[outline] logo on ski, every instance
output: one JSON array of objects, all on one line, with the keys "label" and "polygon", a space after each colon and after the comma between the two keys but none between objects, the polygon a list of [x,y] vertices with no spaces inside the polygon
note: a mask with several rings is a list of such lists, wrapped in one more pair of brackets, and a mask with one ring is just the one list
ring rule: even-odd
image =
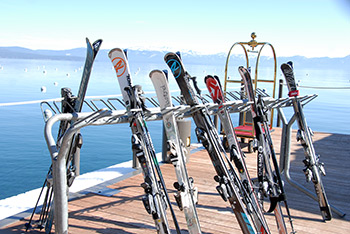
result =
[{"label": "logo on ski", "polygon": [[221,92],[220,92],[218,83],[213,79],[209,78],[207,84],[208,89],[212,98],[216,103],[220,102],[221,101],[218,101],[222,99]]},{"label": "logo on ski", "polygon": [[112,60],[113,64],[115,64],[114,67],[116,71],[117,75],[118,78],[122,76],[125,73],[126,69],[126,64],[125,60],[119,57],[117,57]]},{"label": "logo on ski", "polygon": [[167,63],[171,70],[175,78],[175,79],[179,77],[181,73],[181,66],[178,61],[177,61],[174,59],[170,59]]},{"label": "logo on ski", "polygon": [[168,90],[167,92],[168,89],[167,86],[166,87],[165,85],[160,87],[163,91],[163,97],[165,102],[165,106],[171,106],[170,103]]}]

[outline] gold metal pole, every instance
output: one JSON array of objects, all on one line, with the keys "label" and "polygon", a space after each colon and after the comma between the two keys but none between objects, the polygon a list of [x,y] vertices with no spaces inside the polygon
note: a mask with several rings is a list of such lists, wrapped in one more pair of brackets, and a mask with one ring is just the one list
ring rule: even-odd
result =
[{"label": "gold metal pole", "polygon": [[228,69],[228,65],[230,57],[231,52],[233,48],[237,45],[240,45],[242,47],[245,54],[247,65],[247,69],[249,66],[249,64],[248,53],[244,45],[245,43],[241,42],[237,42],[233,44],[230,49],[226,60],[225,71],[225,77],[224,88],[224,92],[226,92],[227,86],[227,82],[237,83],[241,83],[243,82],[239,81],[228,80],[227,74]]},{"label": "gold metal pole", "polygon": [[[253,80],[254,84],[254,92],[256,93],[258,82],[262,82],[273,83],[273,90],[272,97],[275,98],[276,82],[277,64],[277,60],[275,50],[273,46],[270,43],[266,42],[258,42],[254,39],[257,37],[256,35],[254,31],[251,35],[252,40],[248,42],[237,42],[232,45],[229,51],[226,61],[225,70],[225,74],[224,91],[226,94],[227,90],[227,84],[230,83],[242,83],[242,81],[240,80],[229,80],[228,77],[228,65],[232,50],[236,45],[240,45],[242,48],[244,52],[247,64],[246,67],[248,70],[249,66],[249,62],[248,53],[258,53],[257,58],[255,66],[255,76]],[[262,50],[266,45],[270,47],[272,51],[274,60],[274,71],[273,80],[268,80],[258,79],[258,70],[259,62]],[[273,109],[271,112],[271,117],[270,126],[272,126],[273,120]],[[250,47],[252,49],[247,49],[246,47]],[[259,46],[259,51],[254,49],[258,49]]]}]

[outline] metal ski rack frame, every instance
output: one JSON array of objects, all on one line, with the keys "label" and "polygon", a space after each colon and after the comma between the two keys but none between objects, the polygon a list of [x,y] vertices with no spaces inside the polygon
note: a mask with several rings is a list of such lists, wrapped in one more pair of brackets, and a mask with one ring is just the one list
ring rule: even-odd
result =
[{"label": "metal ski rack frame", "polygon": [[[270,104],[270,108],[276,108],[282,122],[281,146],[280,151],[280,166],[281,174],[285,173],[285,177],[288,183],[314,200],[318,201],[317,196],[311,191],[292,179],[290,175],[290,152],[291,144],[290,146],[291,140],[291,128],[296,119],[296,115],[295,113],[291,116],[289,121],[287,123],[287,120],[282,109],[280,109],[292,105],[292,101],[291,98],[284,98],[279,102]],[[298,97],[303,107],[305,105],[317,97],[315,93],[314,95],[309,95]],[[340,216],[342,217],[346,214],[342,210],[330,204],[331,209]]]},{"label": "metal ski rack frame", "polygon": [[[43,101],[40,105],[45,122],[45,129],[44,133],[46,142],[49,150],[52,162],[54,198],[53,197],[55,206],[54,213],[55,227],[56,233],[68,233],[68,191],[66,169],[66,162],[71,146],[73,137],[81,128],[92,125],[96,126],[101,125],[106,125],[124,123],[128,123],[129,114],[125,109],[125,104],[118,98],[109,98],[105,100],[101,98],[94,98],[88,101],[84,101],[86,106],[90,108],[93,112],[65,113],[61,113],[58,103],[64,101],[63,99],[54,100],[52,104],[47,101]],[[174,110],[176,114],[177,118],[185,118],[190,117],[192,113],[206,107],[204,105],[200,105],[193,107],[181,104],[168,109]],[[162,120],[162,116],[159,105],[154,98],[145,97],[146,100],[154,106],[144,113],[146,121]],[[74,120],[72,124],[63,135],[57,143],[52,134],[52,129],[55,123],[61,121],[71,121]],[[239,100],[234,100],[226,104],[232,112],[245,111],[249,108],[249,103]],[[215,114],[218,109],[217,105],[212,103],[207,103],[206,106],[211,114]],[[124,107],[121,110],[117,110],[115,102]],[[174,99],[181,103],[181,97],[172,96]],[[102,109],[97,106],[101,104],[105,107]]]},{"label": "metal ski rack frame", "polygon": [[[125,109],[125,105],[121,99],[117,97],[108,97],[107,99],[86,97],[85,106],[90,108],[92,112],[68,113],[62,113],[58,107],[58,103],[63,99],[56,99],[51,105],[48,101],[41,102],[41,109],[46,123],[44,133],[48,148],[52,159],[53,171],[54,203],[55,207],[54,212],[55,226],[57,233],[64,233],[68,232],[68,191],[66,171],[66,161],[74,134],[82,128],[91,125],[97,126],[124,123],[128,123],[129,114]],[[281,150],[281,170],[286,172],[287,181],[291,183],[289,172],[289,153],[288,149],[290,140],[290,128],[292,121],[287,124],[281,108],[291,105],[291,100],[288,98],[275,99],[270,97],[263,97],[264,101],[268,108],[277,108],[284,122],[283,128]],[[192,107],[183,104],[182,96],[172,96],[172,98],[180,104],[168,109],[174,111],[177,118],[190,118],[191,114],[203,108],[207,109],[210,115],[216,115],[218,110],[218,105],[210,102]],[[249,102],[245,100],[238,100],[239,94],[235,93],[231,93],[226,96],[227,101],[224,105],[228,107],[229,113],[245,112],[249,110],[250,106]],[[156,100],[151,97],[144,97],[147,103],[152,105],[144,114],[147,121],[162,120],[162,114]],[[52,129],[54,124],[59,121],[70,121],[74,119],[74,122],[61,138],[59,147],[52,134]],[[318,95],[311,95],[298,97],[304,105],[314,99]],[[50,117],[48,109],[55,114]],[[116,108],[120,106],[120,111]]]}]

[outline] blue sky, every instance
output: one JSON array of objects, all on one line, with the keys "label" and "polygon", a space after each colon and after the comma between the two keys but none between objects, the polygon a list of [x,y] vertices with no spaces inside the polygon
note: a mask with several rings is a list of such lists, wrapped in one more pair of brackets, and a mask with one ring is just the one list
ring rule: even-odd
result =
[{"label": "blue sky", "polygon": [[289,0],[241,1],[230,0],[202,1],[178,0],[173,1],[103,0],[96,1],[68,0],[52,1],[34,0],[1,0],[1,23],[0,46],[20,46],[35,49],[53,49],[58,50],[85,47],[85,36],[92,41],[100,38],[104,40],[102,48],[109,49],[116,47],[131,48],[177,50],[184,51],[192,50],[204,54],[218,53],[222,52],[227,53],[233,43],[240,41],[249,41],[251,32],[256,32],[258,41],[270,42],[276,49],[277,56],[285,56],[302,55],[308,57],[343,57],[350,54],[350,0]]}]

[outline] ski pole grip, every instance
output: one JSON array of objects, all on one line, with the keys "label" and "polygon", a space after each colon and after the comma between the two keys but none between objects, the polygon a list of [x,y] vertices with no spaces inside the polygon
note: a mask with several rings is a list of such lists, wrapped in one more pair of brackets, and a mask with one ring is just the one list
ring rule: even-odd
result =
[{"label": "ski pole grip", "polygon": [[201,91],[198,86],[198,84],[196,78],[197,77],[191,77],[191,78],[193,82],[194,88],[195,88],[197,93],[199,94],[197,95],[201,95]]}]

